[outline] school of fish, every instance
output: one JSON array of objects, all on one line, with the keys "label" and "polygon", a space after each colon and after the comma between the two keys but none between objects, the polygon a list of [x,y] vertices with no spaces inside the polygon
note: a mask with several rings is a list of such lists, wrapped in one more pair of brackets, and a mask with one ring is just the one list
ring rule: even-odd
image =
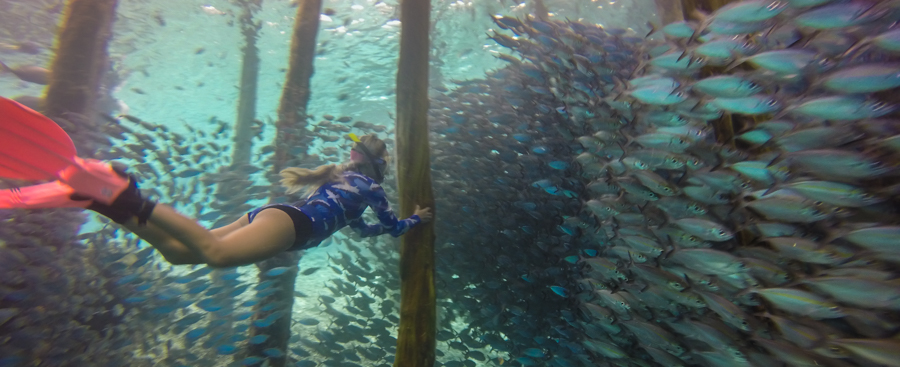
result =
[{"label": "school of fish", "polygon": [[[503,275],[476,269],[486,265],[472,258],[452,263],[455,274],[478,287],[460,302],[481,313],[482,337],[507,347],[515,363],[531,366],[900,366],[900,282],[897,278],[900,232],[896,208],[900,155],[895,93],[899,85],[900,1],[736,1],[711,14],[695,14],[699,20],[652,27],[653,42],[634,32],[572,22],[497,17],[492,39],[508,51],[496,54],[510,65],[490,74],[486,80],[459,81],[457,90],[432,102],[432,121],[436,121],[436,192],[456,194],[439,198],[439,225],[458,229],[441,234],[457,247],[474,240],[479,248],[472,256],[488,259]],[[724,114],[733,119],[735,141],[715,137],[715,125]],[[461,165],[469,174],[451,175]]]}]

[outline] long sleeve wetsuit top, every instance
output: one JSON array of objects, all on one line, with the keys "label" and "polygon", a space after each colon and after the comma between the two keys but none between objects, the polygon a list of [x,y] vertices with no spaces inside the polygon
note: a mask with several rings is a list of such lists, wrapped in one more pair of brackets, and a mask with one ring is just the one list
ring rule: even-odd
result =
[{"label": "long sleeve wetsuit top", "polygon": [[[395,237],[402,235],[422,220],[416,215],[400,221],[392,210],[382,187],[371,178],[354,171],[346,171],[342,174],[343,182],[325,183],[303,201],[288,205],[300,211],[311,219],[313,232],[304,242],[294,244],[289,250],[305,249],[316,246],[335,232],[348,225],[363,237],[369,237],[387,233]],[[367,207],[371,207],[379,220],[378,224],[367,224],[361,217]],[[259,208],[249,213],[250,222],[261,210],[274,206],[288,206],[284,204],[271,204]]]}]

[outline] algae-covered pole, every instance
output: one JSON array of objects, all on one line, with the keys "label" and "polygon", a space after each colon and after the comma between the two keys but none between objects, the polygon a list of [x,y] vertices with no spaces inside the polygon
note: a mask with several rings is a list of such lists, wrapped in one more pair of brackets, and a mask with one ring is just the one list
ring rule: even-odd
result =
[{"label": "algae-covered pole", "polygon": [[[310,93],[309,87],[313,69],[317,33],[322,5],[321,0],[300,0],[293,31],[291,50],[286,80],[279,106],[275,149],[274,174],[286,167],[300,162],[292,160],[291,150],[296,147],[305,147],[310,140],[305,131],[307,115],[306,111]],[[270,336],[262,343],[249,345],[249,355],[267,358],[269,367],[282,367],[286,365],[291,323],[291,314],[293,305],[295,280],[298,272],[297,265],[299,258],[295,252],[286,252],[257,264],[260,271],[260,280],[276,280],[273,293],[260,297],[260,301],[256,307],[250,332],[251,336],[262,335]],[[283,355],[277,358],[265,355],[264,351],[271,348],[279,350]],[[268,272],[273,269],[282,267],[288,268],[283,274],[272,276]],[[273,305],[278,305],[265,311],[261,308]],[[299,156],[301,162],[305,156]]]},{"label": "algae-covered pole", "polygon": [[241,30],[244,40],[243,55],[237,115],[234,131],[235,136],[232,159],[232,166],[248,164],[250,160],[252,139],[254,135],[251,130],[256,114],[256,106],[257,86],[260,60],[256,43],[261,22],[254,22],[253,17],[254,12],[260,10],[262,0],[240,0],[239,4],[243,10],[240,19]]},{"label": "algae-covered pole", "polygon": [[[240,29],[244,39],[239,95],[236,118],[234,127],[232,157],[230,170],[238,172],[250,164],[253,134],[252,129],[256,114],[256,106],[258,78],[260,61],[256,44],[261,22],[254,22],[254,13],[261,9],[262,0],[239,0],[235,3],[242,9],[239,18]],[[227,291],[214,296],[223,309],[211,315],[215,320],[220,321],[219,325],[208,331],[212,333],[231,333],[233,329],[233,321],[234,299],[228,295]],[[254,184],[245,178],[220,182],[218,192],[226,192],[231,194],[235,200],[247,200],[249,196],[246,192],[246,188]],[[228,271],[216,269],[211,276],[216,286],[230,287],[230,283],[224,281],[222,277]],[[243,354],[251,352],[248,350],[235,355],[235,360],[244,360]]]},{"label": "algae-covered pole", "polygon": [[[43,105],[41,109],[46,116],[53,118],[65,118],[77,124],[78,116],[93,117],[98,90],[108,62],[107,46],[112,33],[112,27],[118,0],[70,0],[64,14],[64,23],[60,28],[57,39],[56,55],[50,66],[51,73]],[[79,149],[83,156],[91,155],[95,152],[84,152]],[[77,135],[77,131],[68,131],[68,133]]]},{"label": "algae-covered pole", "polygon": [[300,0],[293,32],[289,63],[285,82],[280,101],[278,115],[275,160],[275,173],[290,165],[293,158],[302,161],[306,154],[292,157],[291,149],[296,147],[306,147],[311,141],[305,129],[307,122],[307,106],[310,95],[310,79],[314,70],[313,64],[322,3],[322,0]]},{"label": "algae-covered pole", "polygon": [[[396,87],[397,92],[396,149],[400,211],[403,217],[413,213],[415,205],[434,208],[434,202],[431,181],[427,115],[429,106],[428,93],[429,30],[430,0],[401,0],[401,22],[400,53]],[[433,367],[435,359],[436,310],[434,276],[434,237],[433,224],[428,223],[414,227],[401,238],[400,257],[401,300],[397,350],[394,365],[398,367]]]},{"label": "algae-covered pole", "polygon": [[545,4],[543,0],[532,0],[532,10],[533,14],[537,19],[546,21],[549,16],[549,11]]}]

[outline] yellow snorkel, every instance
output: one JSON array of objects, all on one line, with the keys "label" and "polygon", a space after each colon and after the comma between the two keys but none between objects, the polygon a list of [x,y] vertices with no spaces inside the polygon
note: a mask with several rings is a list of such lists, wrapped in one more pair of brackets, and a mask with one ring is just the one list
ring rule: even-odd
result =
[{"label": "yellow snorkel", "polygon": [[348,137],[357,144],[353,148],[358,148],[366,157],[374,170],[376,182],[382,182],[384,177],[383,173],[381,171],[378,167],[377,160],[364,144],[361,141],[358,136],[353,133],[349,133]]}]

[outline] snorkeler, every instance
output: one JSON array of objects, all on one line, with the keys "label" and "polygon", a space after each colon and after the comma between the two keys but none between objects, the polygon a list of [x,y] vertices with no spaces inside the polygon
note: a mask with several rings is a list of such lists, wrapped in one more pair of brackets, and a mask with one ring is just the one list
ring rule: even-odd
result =
[{"label": "snorkeler", "polygon": [[[397,238],[417,224],[430,221],[432,216],[429,208],[416,208],[415,213],[407,219],[398,220],[391,209],[381,186],[389,157],[384,141],[371,134],[359,138],[351,134],[354,141],[350,162],[339,165],[329,164],[312,169],[290,168],[281,171],[281,183],[290,195],[305,189],[306,199],[293,204],[269,204],[256,209],[232,223],[222,227],[209,230],[164,204],[158,204],[142,197],[133,177],[127,175],[123,169],[97,160],[77,158],[70,138],[56,123],[40,114],[11,100],[0,98],[0,155],[0,177],[28,180],[58,180],[49,183],[0,191],[0,208],[32,208],[81,207],[95,211],[122,225],[152,245],[172,264],[207,264],[214,267],[226,267],[250,264],[275,256],[281,252],[306,249],[316,246],[335,232],[348,225],[364,237],[388,233]],[[368,206],[376,212],[380,224],[368,225],[360,217]]]}]

